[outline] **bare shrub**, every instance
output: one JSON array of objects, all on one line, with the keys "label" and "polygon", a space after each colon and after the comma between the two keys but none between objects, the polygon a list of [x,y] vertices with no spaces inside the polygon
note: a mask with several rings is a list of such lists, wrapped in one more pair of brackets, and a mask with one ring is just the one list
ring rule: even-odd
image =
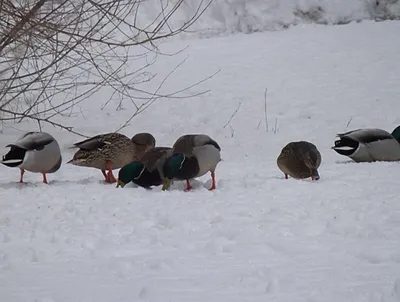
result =
[{"label": "bare shrub", "polygon": [[[178,26],[172,27],[169,21],[185,0],[171,0],[159,2],[158,11],[155,18],[146,22],[139,18],[142,6],[149,0],[36,0],[0,0],[0,122],[19,122],[25,119],[32,119],[42,123],[48,123],[78,134],[69,126],[62,123],[66,120],[56,118],[72,115],[74,106],[108,88],[110,100],[119,99],[117,108],[121,109],[127,101],[134,109],[131,119],[154,103],[159,98],[172,97],[185,91],[184,89],[166,94],[140,89],[140,84],[151,81],[155,75],[148,72],[148,67],[153,64],[158,53],[157,43],[187,30],[202,14],[210,3],[201,1],[196,11],[187,20],[183,20]],[[140,59],[145,58],[152,54],[152,60],[139,64]]]}]

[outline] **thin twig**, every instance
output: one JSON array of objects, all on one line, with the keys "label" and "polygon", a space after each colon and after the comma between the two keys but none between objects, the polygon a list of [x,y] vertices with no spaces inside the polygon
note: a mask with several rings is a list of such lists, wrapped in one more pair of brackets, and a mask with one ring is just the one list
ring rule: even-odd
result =
[{"label": "thin twig", "polygon": [[237,108],[236,109],[230,117],[226,123],[223,127],[225,129],[230,123],[239,110],[241,106],[242,102],[240,101],[238,104]]},{"label": "thin twig", "polygon": [[267,111],[267,94],[268,90],[266,87],[264,94],[264,110],[265,120],[266,132],[270,131],[269,130],[268,122]]},{"label": "thin twig", "polygon": [[235,133],[235,132],[234,128],[230,125],[229,125],[231,132],[231,138],[233,138]]},{"label": "thin twig", "polygon": [[278,119],[276,116],[275,121],[274,130],[273,128],[274,132],[274,134],[276,134],[278,129],[277,125],[278,123]]},{"label": "thin twig", "polygon": [[348,128],[353,119],[353,116],[351,116],[346,125],[346,130]]}]

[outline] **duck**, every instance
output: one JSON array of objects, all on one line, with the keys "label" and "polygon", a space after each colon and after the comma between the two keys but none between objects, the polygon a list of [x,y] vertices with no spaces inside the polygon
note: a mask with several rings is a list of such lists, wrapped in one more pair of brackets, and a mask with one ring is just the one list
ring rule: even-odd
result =
[{"label": "duck", "polygon": [[185,191],[189,191],[193,188],[190,183],[191,179],[197,178],[202,176],[209,172],[211,172],[212,184],[209,190],[216,190],[215,173],[216,168],[221,159],[221,148],[218,143],[209,136],[205,134],[186,134],[177,139],[172,148],[171,156],[167,158],[163,166],[164,183],[162,189],[164,191],[170,188],[172,180],[186,180],[186,187]]},{"label": "duck", "polygon": [[119,170],[117,188],[119,187],[123,188],[127,183],[132,182],[141,187],[147,188],[147,189],[153,186],[158,186],[163,184],[163,178],[162,168],[166,160],[169,156],[173,148],[167,147],[155,147],[145,152],[139,160],[135,161],[126,165]]},{"label": "duck", "polygon": [[321,163],[322,158],[320,153],[316,146],[312,143],[305,141],[298,141],[294,142],[291,142],[284,146],[280,154],[277,159],[277,164],[279,168],[284,174],[286,180],[290,176],[296,179],[303,179],[310,178],[310,176],[312,180],[319,180],[320,176],[318,170]]},{"label": "duck", "polygon": [[28,132],[23,135],[15,142],[6,146],[6,147],[10,147],[10,151],[2,157],[1,163],[12,168],[20,168],[20,178],[19,183],[24,183],[23,178],[25,171],[42,174],[42,182],[48,185],[47,174],[54,173],[60,169],[62,162],[62,157],[60,147],[56,139],[48,133],[44,132]]},{"label": "duck", "polygon": [[145,152],[155,146],[155,138],[149,133],[139,133],[135,135],[130,139],[126,135],[119,133],[107,133],[103,134],[100,134],[85,140],[73,144],[73,148],[79,148],[71,160],[66,163],[78,166],[88,167],[100,169],[105,179],[105,183],[114,183],[117,181],[114,176],[112,170],[119,169],[127,164],[139,159]]},{"label": "duck", "polygon": [[385,130],[377,128],[366,128],[353,130],[345,133],[337,134],[338,140],[335,141],[332,149],[341,155],[346,156],[358,163],[363,162],[388,161],[400,161],[400,126],[398,126],[390,133]]}]

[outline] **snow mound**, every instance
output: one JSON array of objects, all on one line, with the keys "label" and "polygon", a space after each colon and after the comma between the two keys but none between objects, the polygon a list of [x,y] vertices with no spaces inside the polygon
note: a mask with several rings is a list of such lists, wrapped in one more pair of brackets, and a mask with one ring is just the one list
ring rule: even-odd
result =
[{"label": "snow mound", "polygon": [[[387,20],[400,19],[400,2],[396,0],[288,0],[284,1],[278,0],[214,0],[201,17],[188,31],[189,36],[194,33],[198,36],[208,37],[216,34],[247,33],[266,31],[282,30],[294,25],[315,23],[316,24],[346,24],[353,21],[370,20]],[[199,7],[204,8],[210,1],[198,0],[191,0],[183,3],[170,22],[173,27],[181,25],[193,16]],[[148,0],[142,6],[143,16],[152,20],[160,13],[160,0]]]}]

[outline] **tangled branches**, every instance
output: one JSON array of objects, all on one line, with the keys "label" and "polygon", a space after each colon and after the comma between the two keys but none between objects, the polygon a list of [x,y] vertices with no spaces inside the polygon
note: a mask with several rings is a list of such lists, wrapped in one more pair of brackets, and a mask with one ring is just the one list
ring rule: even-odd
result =
[{"label": "tangled branches", "polygon": [[156,99],[173,95],[161,95],[156,91],[145,91],[138,88],[140,84],[152,80],[153,76],[145,71],[155,60],[133,68],[127,68],[128,63],[147,56],[149,52],[154,52],[157,48],[156,43],[185,31],[201,16],[210,3],[202,2],[188,19],[181,22],[177,27],[173,28],[169,21],[185,0],[169,0],[165,3],[159,3],[159,10],[153,20],[145,22],[139,18],[142,6],[152,0],[38,0],[34,3],[30,0],[0,0],[0,121],[5,122],[9,121],[18,122],[28,118],[39,122],[49,123],[75,133],[73,129],[57,121],[56,117],[70,115],[75,105],[82,102],[107,87],[112,90],[112,97],[116,96],[121,100],[129,100],[134,105],[135,111],[132,118],[150,106]]}]

